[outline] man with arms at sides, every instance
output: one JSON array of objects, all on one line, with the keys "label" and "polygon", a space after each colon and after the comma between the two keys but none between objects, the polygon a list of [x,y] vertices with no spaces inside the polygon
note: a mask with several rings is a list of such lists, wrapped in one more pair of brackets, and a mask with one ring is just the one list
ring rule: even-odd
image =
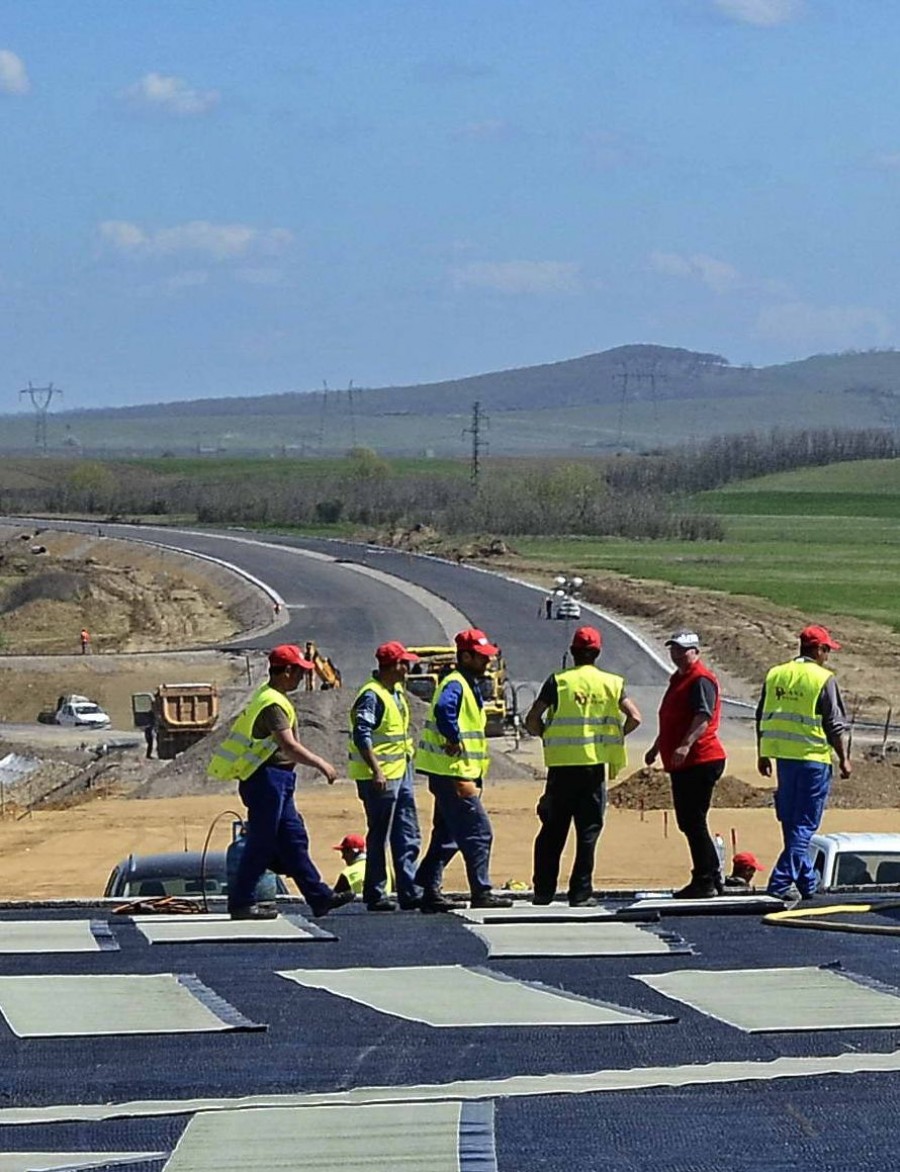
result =
[{"label": "man with arms at sides", "polygon": [[410,714],[404,684],[410,665],[419,660],[399,642],[387,642],[376,648],[377,669],[357,693],[350,715],[349,771],[365,810],[367,823],[365,876],[363,898],[370,911],[395,911],[398,905],[388,896],[386,847],[389,842],[400,908],[406,910],[420,907],[422,893],[416,882],[416,867],[421,841],[414,794],[413,744],[410,731]]},{"label": "man with arms at sides", "polygon": [[715,785],[724,771],[726,756],[717,734],[720,720],[720,696],[717,678],[700,660],[700,637],[693,631],[679,630],[666,643],[676,671],[671,675],[658,712],[658,735],[645,756],[645,763],[652,766],[658,754],[670,777],[676,822],[687,840],[692,862],[692,878],[688,884],[674,893],[675,898],[708,898],[718,895],[724,885],[718,852],[708,829],[707,818]]},{"label": "man with arms at sides", "polygon": [[626,763],[624,738],[641,724],[641,714],[633,701],[626,697],[623,677],[601,670],[595,665],[603,644],[600,631],[585,625],[574,632],[570,648],[574,666],[548,677],[524,721],[529,734],[542,738],[544,761],[548,771],[545,789],[536,809],[542,825],[534,844],[533,904],[547,905],[555,898],[561,856],[571,824],[575,825],[576,851],[568,887],[568,901],[571,906],[593,905],[593,876],[596,844],[602,830],[605,815],[607,770],[612,778]]},{"label": "man with arms at sides", "polygon": [[466,629],[455,636],[457,665],[437,686],[419,744],[415,768],[426,774],[434,802],[431,840],[417,872],[416,882],[423,890],[421,909],[425,913],[450,911],[457,904],[440,892],[444,868],[458,851],[463,854],[473,907],[511,907],[513,900],[493,894],[488,870],[493,836],[491,824],[481,800],[482,783],[489,764],[484,707],[479,685],[493,656],[500,652],[480,629]]},{"label": "man with arms at sides", "polygon": [[820,825],[833,776],[832,751],[837,755],[841,778],[849,778],[851,774],[846,714],[834,674],[825,666],[831,651],[841,647],[824,627],[811,625],[799,634],[799,656],[768,670],[756,714],[759,774],[771,778],[774,758],[777,778],[775,805],[777,819],[781,824],[784,847],[769,876],[768,893],[782,899],[812,898],[819,880],[808,856],[809,841]]},{"label": "man with arms at sides", "polygon": [[301,744],[297,737],[296,714],[287,694],[297,689],[305,673],[313,667],[296,645],[278,645],[269,654],[269,679],[254,692],[209,763],[208,776],[216,781],[238,781],[239,794],[247,810],[245,845],[233,886],[228,890],[228,906],[232,919],[265,919],[275,917],[275,910],[256,904],[253,897],[258,880],[268,868],[289,875],[296,883],[315,916],[321,916],[352,899],[352,892],[337,896],[323,880],[309,854],[309,841],[306,827],[294,801],[296,764],[314,767],[332,785],[337,775],[335,767]]}]

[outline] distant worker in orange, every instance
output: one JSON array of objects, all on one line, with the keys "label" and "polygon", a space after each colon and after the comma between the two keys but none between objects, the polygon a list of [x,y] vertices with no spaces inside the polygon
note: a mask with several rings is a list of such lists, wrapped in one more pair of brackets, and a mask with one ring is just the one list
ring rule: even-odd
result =
[{"label": "distant worker in orange", "polygon": [[90,654],[92,650],[91,645],[91,640],[89,632],[87,629],[82,629],[80,635],[81,654]]}]

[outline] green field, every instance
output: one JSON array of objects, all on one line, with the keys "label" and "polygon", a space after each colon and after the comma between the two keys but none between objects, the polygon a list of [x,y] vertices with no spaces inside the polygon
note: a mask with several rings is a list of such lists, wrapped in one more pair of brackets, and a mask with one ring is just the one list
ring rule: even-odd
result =
[{"label": "green field", "polygon": [[725,531],[725,541],[688,543],[662,541],[519,539],[514,543],[521,554],[570,572],[610,570],[638,577],[762,597],[820,619],[843,614],[878,622],[900,630],[897,591],[900,566],[900,461],[866,461],[762,478],[715,493],[702,494],[691,502],[691,508],[721,515]]}]

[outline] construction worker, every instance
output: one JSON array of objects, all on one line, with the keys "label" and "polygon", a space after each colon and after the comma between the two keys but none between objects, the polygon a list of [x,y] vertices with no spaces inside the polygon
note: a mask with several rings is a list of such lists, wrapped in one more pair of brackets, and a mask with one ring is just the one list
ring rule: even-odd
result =
[{"label": "construction worker", "polygon": [[416,883],[416,867],[421,841],[414,794],[413,743],[410,731],[410,713],[404,685],[410,666],[420,658],[397,641],[380,644],[375,653],[378,667],[358,691],[350,715],[349,772],[365,809],[367,825],[365,881],[362,895],[369,911],[395,911],[399,904],[389,898],[386,850],[389,842],[400,908],[407,910],[420,907],[422,892]]},{"label": "construction worker", "polygon": [[434,799],[433,823],[430,843],[417,872],[416,881],[423,891],[421,909],[425,913],[450,911],[457,903],[440,892],[444,868],[458,851],[463,854],[471,895],[471,907],[512,907],[512,899],[494,895],[488,871],[493,835],[490,821],[481,801],[482,784],[489,765],[484,707],[479,686],[491,659],[499,650],[480,629],[467,629],[455,635],[456,667],[441,680],[435,692],[418,747],[416,769],[428,775],[428,785]]},{"label": "construction worker", "polygon": [[353,898],[352,893],[336,894],[322,879],[309,854],[309,840],[305,825],[294,803],[295,782],[294,769],[297,764],[313,767],[332,785],[337,775],[334,766],[305,747],[297,738],[295,709],[286,694],[295,691],[312,665],[295,645],[286,644],[277,646],[269,653],[269,679],[254,692],[209,763],[208,777],[221,781],[237,781],[240,796],[247,809],[246,838],[234,884],[228,887],[228,906],[232,919],[270,919],[276,915],[275,909],[254,903],[253,894],[260,878],[269,867],[293,878],[315,916],[321,916]]},{"label": "construction worker", "polygon": [[692,861],[692,877],[689,883],[673,893],[675,898],[708,898],[716,896],[724,887],[718,851],[708,829],[707,818],[715,785],[724,771],[726,756],[717,734],[720,720],[720,694],[717,678],[700,660],[700,638],[695,632],[683,629],[674,633],[666,643],[675,668],[662,699],[658,714],[658,735],[644,757],[646,766],[652,765],[659,754],[664,768],[670,775],[673,803],[678,828],[686,837]]},{"label": "construction worker", "polygon": [[90,654],[92,650],[90,632],[86,629],[82,629],[80,633],[80,640],[81,652],[83,655]]},{"label": "construction worker", "polygon": [[570,649],[574,666],[548,677],[525,719],[525,727],[531,735],[542,738],[544,762],[548,769],[546,785],[536,810],[542,825],[534,842],[533,904],[549,905],[556,894],[561,855],[573,821],[577,847],[568,885],[569,906],[592,906],[595,848],[604,824],[607,769],[612,778],[626,763],[624,738],[641,724],[641,715],[635,703],[625,696],[623,677],[599,669],[596,665],[602,646],[601,632],[592,626],[582,626],[574,632]]},{"label": "construction worker", "polygon": [[344,836],[340,843],[332,848],[340,852],[344,865],[334,885],[335,893],[349,891],[355,896],[362,895],[366,865],[366,839],[361,835],[353,833]]},{"label": "construction worker", "polygon": [[731,874],[724,878],[724,885],[728,894],[735,894],[741,891],[747,891],[751,888],[757,872],[761,872],[764,868],[752,852],[737,852],[733,857]]},{"label": "construction worker", "polygon": [[767,778],[772,776],[772,759],[776,762],[777,786],[775,796],[776,817],[781,824],[784,848],[771,871],[767,889],[769,894],[792,902],[813,897],[819,880],[808,856],[809,841],[820,825],[833,776],[832,749],[837,755],[841,778],[848,778],[851,774],[847,719],[834,674],[825,666],[831,651],[842,647],[823,626],[810,625],[800,632],[798,657],[769,669],[756,712],[758,747],[758,773]]}]

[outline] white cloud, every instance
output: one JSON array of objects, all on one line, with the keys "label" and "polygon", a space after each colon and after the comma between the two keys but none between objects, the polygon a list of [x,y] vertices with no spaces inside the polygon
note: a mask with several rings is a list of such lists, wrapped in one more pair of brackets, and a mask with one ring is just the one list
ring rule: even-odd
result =
[{"label": "white cloud", "polygon": [[773,27],[789,22],[800,15],[804,7],[803,0],[713,0],[714,7],[727,17],[741,23],[749,24],[759,27]]},{"label": "white cloud", "polygon": [[652,252],[649,258],[650,266],[654,271],[670,276],[699,280],[715,292],[721,294],[740,286],[742,282],[739,272],[729,263],[701,253],[688,255],[666,252]]},{"label": "white cloud", "polygon": [[178,116],[193,116],[205,114],[214,108],[220,102],[220,93],[216,90],[200,90],[192,88],[182,78],[150,72],[133,85],[124,90],[121,96],[136,108],[157,111]]},{"label": "white cloud", "polygon": [[148,231],[133,223],[125,221],[104,221],[99,226],[99,233],[102,241],[123,254],[137,256],[169,256],[187,254],[197,254],[219,261],[236,260],[254,256],[272,256],[282,254],[293,243],[293,234],[285,228],[262,229],[240,224],[215,224],[205,221],[194,221],[154,231]]},{"label": "white cloud", "polygon": [[896,335],[891,323],[882,311],[868,307],[846,306],[816,306],[801,302],[792,302],[763,308],[759,313],[756,324],[756,334],[763,339],[788,346],[794,353],[819,353],[886,345],[895,340]]},{"label": "white cloud", "polygon": [[30,89],[30,83],[24,63],[15,53],[6,49],[0,49],[0,93],[15,95],[22,95],[28,93]]},{"label": "white cloud", "polygon": [[553,261],[538,261],[519,260],[504,262],[473,262],[452,268],[450,272],[455,288],[473,287],[490,289],[506,294],[549,294],[578,292],[582,287],[580,266],[573,263]]}]

